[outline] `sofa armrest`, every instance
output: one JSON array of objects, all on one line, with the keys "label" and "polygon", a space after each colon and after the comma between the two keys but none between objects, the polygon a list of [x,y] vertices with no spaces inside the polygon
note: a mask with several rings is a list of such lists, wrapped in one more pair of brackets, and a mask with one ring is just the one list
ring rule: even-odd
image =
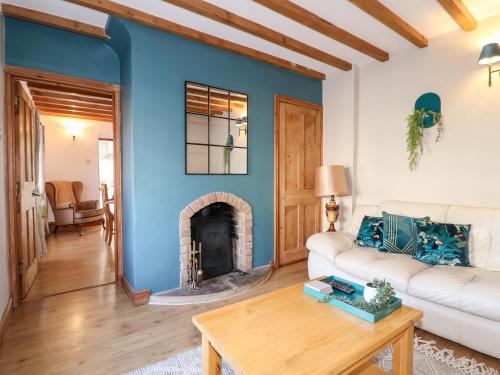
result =
[{"label": "sofa armrest", "polygon": [[354,245],[354,237],[348,232],[341,231],[339,232],[328,232],[316,233],[309,237],[306,243],[306,246],[310,251],[320,255],[332,263],[334,263],[335,256],[342,252],[351,249]]}]

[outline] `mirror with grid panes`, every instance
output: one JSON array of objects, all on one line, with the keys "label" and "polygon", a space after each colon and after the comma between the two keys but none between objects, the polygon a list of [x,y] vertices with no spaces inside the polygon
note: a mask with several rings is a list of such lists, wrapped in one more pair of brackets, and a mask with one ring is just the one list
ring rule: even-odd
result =
[{"label": "mirror with grid panes", "polygon": [[186,128],[186,174],[218,174],[243,175],[248,173],[247,157],[248,147],[247,141],[248,133],[248,96],[244,94],[190,82],[186,82],[185,88]]}]

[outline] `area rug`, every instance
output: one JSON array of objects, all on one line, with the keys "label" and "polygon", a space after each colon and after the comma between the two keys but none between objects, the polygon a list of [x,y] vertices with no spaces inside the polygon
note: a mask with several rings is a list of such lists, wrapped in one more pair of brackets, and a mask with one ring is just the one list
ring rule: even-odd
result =
[{"label": "area rug", "polygon": [[[445,349],[441,350],[436,347],[434,341],[426,341],[416,336],[414,337],[414,375],[498,375],[498,371],[488,367],[482,363],[477,363],[474,359],[464,358],[455,358],[453,351]],[[189,350],[179,353],[166,359],[140,369],[127,373],[126,375],[202,375],[201,360],[201,347],[199,346]],[[392,367],[392,354],[389,348],[377,356],[373,360],[377,365],[387,371],[390,371]],[[222,375],[236,375],[226,362],[223,361]]]}]

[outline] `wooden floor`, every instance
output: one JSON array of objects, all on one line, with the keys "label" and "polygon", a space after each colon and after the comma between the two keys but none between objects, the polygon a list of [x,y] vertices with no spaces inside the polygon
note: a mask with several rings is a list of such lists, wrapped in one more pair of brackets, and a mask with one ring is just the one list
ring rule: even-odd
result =
[{"label": "wooden floor", "polygon": [[[7,330],[4,345],[0,350],[0,374],[121,374],[126,371],[138,368],[171,355],[200,343],[200,335],[191,322],[191,317],[198,313],[295,283],[307,280],[307,264],[303,262],[279,269],[271,277],[267,283],[247,293],[226,301],[203,305],[170,307],[149,305],[138,307],[133,307],[122,290],[110,285],[62,294],[38,300],[25,302],[14,311],[11,323]],[[458,355],[470,357],[486,362],[489,366],[500,368],[500,361],[480,354],[421,331],[416,332],[426,338],[438,341],[438,346],[455,349]]]},{"label": "wooden floor", "polygon": [[55,235],[50,235],[47,240],[48,253],[43,256],[39,263],[39,273],[26,298],[27,300],[31,300],[66,292],[114,282],[114,255],[111,247],[106,245],[104,238],[104,232],[101,226],[85,226],[82,232],[82,236],[78,236],[78,232],[74,228],[62,229]]}]

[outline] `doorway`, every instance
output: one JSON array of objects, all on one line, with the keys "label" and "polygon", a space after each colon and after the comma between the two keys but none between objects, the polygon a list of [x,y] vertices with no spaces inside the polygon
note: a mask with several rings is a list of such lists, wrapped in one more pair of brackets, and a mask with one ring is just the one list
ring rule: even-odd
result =
[{"label": "doorway", "polygon": [[[113,138],[104,138],[100,137],[98,141],[98,147],[99,151],[98,158],[99,184],[101,187],[106,186],[108,193],[108,197],[111,201],[114,196],[114,155],[113,148],[114,150]],[[103,204],[102,197],[103,197],[101,193],[101,204]]]},{"label": "doorway", "polygon": [[305,260],[307,256],[306,241],[309,236],[319,231],[321,227],[321,201],[314,193],[314,183],[315,169],[322,164],[322,106],[316,104],[282,96],[275,96],[275,103],[275,249],[275,263],[277,267]]},{"label": "doorway", "polygon": [[[121,210],[120,90],[117,85],[64,76],[35,70],[6,66],[6,106],[7,174],[9,218],[9,236],[11,285],[14,307],[23,299],[34,299],[114,282],[121,283],[122,269]],[[107,179],[113,182],[114,237],[109,246],[104,240],[104,218],[100,188],[100,141],[103,137],[111,141],[112,152],[107,157],[113,158],[106,169]]]}]

